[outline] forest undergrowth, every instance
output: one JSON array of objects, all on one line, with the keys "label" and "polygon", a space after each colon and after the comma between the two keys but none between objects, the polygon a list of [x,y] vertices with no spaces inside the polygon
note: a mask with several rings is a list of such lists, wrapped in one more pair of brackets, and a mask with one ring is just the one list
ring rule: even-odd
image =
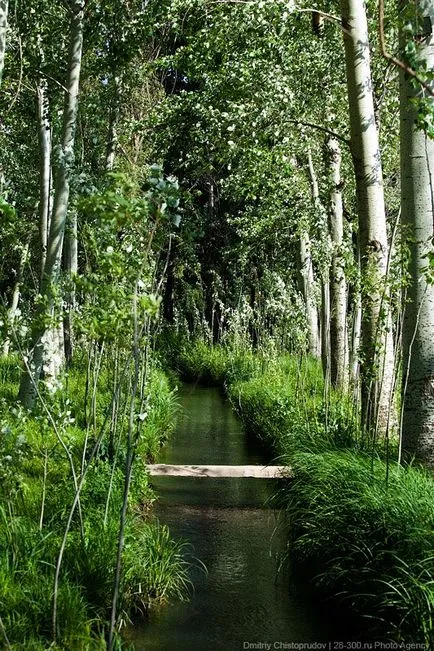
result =
[{"label": "forest undergrowth", "polygon": [[[114,423],[112,366],[102,364],[97,376],[86,375],[86,363],[78,361],[68,372],[61,398],[53,398],[44,393],[35,411],[31,414],[17,405],[16,400],[20,370],[19,359],[13,356],[0,361],[0,424],[2,433],[0,452],[0,647],[8,649],[105,649],[112,600],[119,531],[119,513],[122,507],[126,448],[124,428]],[[140,415],[145,420],[136,454],[126,519],[115,648],[127,648],[119,633],[132,618],[146,614],[153,605],[174,598],[184,599],[189,595],[188,552],[185,544],[171,539],[168,529],[152,516],[152,506],[155,496],[148,481],[145,462],[154,459],[163,442],[174,428],[177,408],[176,392],[160,369],[152,368],[146,390],[146,412]],[[68,522],[77,486],[85,472],[85,479],[68,529]],[[124,406],[120,398],[115,416],[121,423]],[[53,604],[55,593],[57,614],[53,623]],[[59,578],[56,586],[55,570],[59,568]],[[97,452],[91,456],[98,438]],[[63,542],[64,548],[60,564],[59,559]]]}]

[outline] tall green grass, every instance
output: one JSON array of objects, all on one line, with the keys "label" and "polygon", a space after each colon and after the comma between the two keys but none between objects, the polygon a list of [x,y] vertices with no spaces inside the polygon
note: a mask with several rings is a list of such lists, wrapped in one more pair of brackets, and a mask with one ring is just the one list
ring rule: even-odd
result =
[{"label": "tall green grass", "polygon": [[306,359],[300,362],[287,358],[283,358],[280,365],[274,360],[263,373],[245,381],[239,381],[229,384],[228,391],[231,402],[240,415],[248,429],[270,444],[278,454],[287,453],[291,450],[314,450],[353,446],[359,444],[360,439],[357,426],[357,420],[350,399],[330,391],[326,397],[321,372],[315,360]]},{"label": "tall green grass", "polygon": [[291,455],[291,464],[294,470],[294,479],[291,485],[280,492],[289,518],[292,560],[309,568],[318,587],[326,592],[337,593],[360,613],[371,618],[381,632],[400,640],[424,643],[431,649],[434,644],[433,612],[434,607],[434,482],[431,476],[419,469],[401,467],[395,464],[389,468],[387,482],[384,461],[377,459],[373,463],[369,455],[346,450],[324,452],[319,454],[297,453]]},{"label": "tall green grass", "polygon": [[[39,530],[32,521],[22,516],[6,516],[3,509],[0,527],[0,615],[9,642],[16,648],[27,648],[31,640],[41,642],[41,648],[47,648],[52,638],[53,571],[57,556],[61,532]],[[100,514],[94,513],[86,517],[86,533],[83,541],[77,531],[73,532],[68,541],[58,599],[58,628],[57,643],[59,648],[70,649],[105,648],[103,633],[110,608],[117,543],[117,528],[113,519],[104,525]],[[123,578],[121,604],[122,620],[127,621],[136,612],[146,613],[153,604],[173,599],[186,599],[189,593],[189,551],[182,542],[172,541],[168,528],[153,522],[142,522],[139,518],[130,517],[127,525],[126,542],[123,560]]]},{"label": "tall green grass", "polygon": [[146,412],[146,419],[138,449],[138,456],[142,459],[148,462],[154,462],[161,447],[167,440],[173,431],[175,427],[178,410],[178,404],[176,388],[172,389],[168,377],[158,369],[154,369],[151,376],[148,393],[148,408]]},{"label": "tall green grass", "polygon": [[226,386],[238,380],[245,380],[261,372],[267,363],[266,358],[255,354],[251,351],[232,347],[228,348],[220,346],[210,346],[201,340],[195,340],[191,342],[181,337],[172,336],[164,336],[160,342],[159,352],[163,365],[173,369],[184,381],[195,381],[199,380],[202,384],[210,386]]},{"label": "tall green grass", "polygon": [[174,598],[182,601],[186,599],[192,586],[188,571],[190,564],[191,551],[187,543],[171,539],[168,527],[157,522],[141,526],[137,526],[131,530],[130,534],[127,538],[125,553],[125,582],[128,588],[124,589],[123,598],[128,606],[128,611],[132,607],[141,612],[146,612],[153,602],[164,603]]},{"label": "tall green grass", "polygon": [[[61,543],[74,495],[70,464],[44,408],[28,414],[15,405],[19,376],[19,363],[12,358],[0,362],[0,493],[0,647],[9,645],[14,649],[104,649],[106,628],[111,606],[120,512],[124,483],[123,468],[125,453],[122,429],[118,436],[114,455],[104,436],[98,452],[90,464],[80,497],[80,513],[76,510],[67,539],[59,583],[56,645],[52,643],[52,618],[54,573]],[[173,598],[186,598],[189,590],[188,569],[189,550],[182,544],[171,540],[168,529],[150,518],[149,509],[154,497],[148,482],[146,462],[153,459],[175,426],[177,407],[176,393],[162,371],[153,367],[146,389],[141,433],[133,475],[126,526],[120,605],[120,625],[139,611],[143,613],[154,604]],[[78,364],[69,373],[66,390],[57,401],[47,402],[79,477],[84,457],[88,460],[88,452],[83,452],[87,437],[89,450],[110,408],[113,385],[109,367],[103,367],[99,376],[96,400],[96,423],[92,422],[86,432],[83,410],[86,391],[82,365]],[[119,638],[118,647],[124,645]]]}]

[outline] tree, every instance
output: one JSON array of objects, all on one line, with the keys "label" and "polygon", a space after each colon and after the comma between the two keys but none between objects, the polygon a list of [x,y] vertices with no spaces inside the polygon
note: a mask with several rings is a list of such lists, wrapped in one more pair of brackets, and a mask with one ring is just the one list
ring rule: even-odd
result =
[{"label": "tree", "polygon": [[39,148],[39,156],[40,168],[39,172],[40,184],[39,209],[39,217],[40,239],[42,251],[41,254],[41,283],[43,281],[51,216],[51,190],[52,178],[51,155],[51,127],[49,115],[49,105],[47,93],[47,84],[45,79],[41,79],[38,84],[37,90]]},{"label": "tree", "polygon": [[308,351],[314,357],[320,357],[321,353],[321,342],[319,334],[318,319],[318,310],[315,295],[315,280],[312,261],[311,250],[311,243],[307,229],[302,226],[301,229],[299,243],[299,267],[300,289],[303,296],[305,306],[308,335]]},{"label": "tree", "polygon": [[[400,76],[401,171],[402,223],[409,251],[408,284],[404,293],[403,346],[403,397],[402,450],[407,459],[413,456],[434,467],[434,282],[427,275],[428,256],[432,250],[434,231],[434,190],[432,182],[434,171],[434,141],[431,135],[417,125],[418,115],[432,116],[432,99],[427,106],[426,92],[407,72],[401,71]],[[426,0],[418,3],[418,13],[413,2],[401,1],[401,43],[404,50],[403,55],[408,61],[409,53],[414,53],[409,63],[417,69],[432,72],[434,68],[434,44],[431,18],[434,13],[434,1]]]},{"label": "tree", "polygon": [[340,388],[345,388],[348,381],[348,360],[347,303],[347,288],[342,251],[344,235],[342,189],[341,168],[341,152],[339,141],[331,135],[327,139],[326,146],[328,155],[332,188],[330,199],[330,233],[332,245],[332,255],[330,293],[330,338],[331,344],[330,379],[333,386]]},{"label": "tree", "polygon": [[[324,376],[328,378],[329,355],[330,351],[329,324],[329,291],[328,264],[321,265],[321,317],[318,319],[318,313],[315,296],[315,281],[311,253],[311,243],[307,231],[303,231],[300,237],[300,260],[301,274],[303,278],[302,288],[306,306],[306,314],[308,326],[309,353],[316,357],[322,356]],[[314,218],[322,227],[326,220],[325,211],[320,198],[318,181],[313,162],[311,148],[307,146],[307,165],[309,174],[314,211]],[[318,320],[320,321],[320,337],[318,333]]]},{"label": "tree", "polygon": [[32,338],[30,348],[30,358],[22,374],[19,395],[19,399],[25,407],[32,408],[37,394],[37,388],[44,360],[44,345],[52,345],[52,341],[44,341],[44,337],[50,339],[50,329],[53,330],[53,324],[49,322],[54,318],[56,294],[59,290],[59,284],[64,236],[67,217],[70,183],[71,167],[73,163],[80,77],[83,47],[83,32],[84,0],[76,0],[71,6],[69,55],[64,106],[61,145],[58,155],[53,204],[53,208],[47,245],[47,251],[41,288],[41,300],[35,316],[32,328]]},{"label": "tree", "polygon": [[390,313],[388,308],[387,277],[389,251],[387,233],[382,169],[378,133],[374,109],[368,31],[365,3],[358,0],[341,0],[341,10],[344,38],[351,137],[351,148],[355,172],[362,276],[361,384],[362,406],[362,426],[375,432],[379,426],[383,431],[387,426],[393,398],[394,360]]}]

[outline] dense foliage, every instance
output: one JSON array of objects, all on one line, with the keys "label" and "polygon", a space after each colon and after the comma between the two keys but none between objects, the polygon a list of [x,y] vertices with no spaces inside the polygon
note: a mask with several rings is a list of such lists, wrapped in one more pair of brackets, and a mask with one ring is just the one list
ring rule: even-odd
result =
[{"label": "dense foliage", "polygon": [[[0,561],[1,575],[0,615],[5,634],[13,648],[45,648],[52,635],[53,569],[57,563],[74,496],[71,468],[86,469],[86,479],[81,491],[78,511],[74,514],[64,552],[57,602],[57,648],[105,648],[104,636],[107,616],[110,611],[118,535],[118,516],[122,503],[124,460],[127,450],[121,431],[113,446],[110,436],[102,440],[97,454],[90,458],[93,433],[82,416],[88,413],[85,376],[81,367],[70,370],[67,390],[62,401],[50,404],[51,413],[55,414],[55,428],[48,412],[41,408],[30,417],[12,403],[17,387],[19,365],[16,357],[2,362],[1,418],[2,450],[0,459],[1,487]],[[136,464],[130,492],[132,508],[127,519],[123,560],[124,570],[120,610],[123,624],[136,612],[146,613],[151,604],[174,596],[186,598],[189,588],[187,565],[182,544],[170,540],[167,528],[147,516],[155,496],[149,486],[145,465]],[[141,459],[153,459],[162,443],[173,428],[177,405],[175,395],[162,371],[154,369],[148,387],[148,414],[140,445]],[[94,398],[97,427],[101,426],[111,395],[110,367],[101,370]]]},{"label": "dense foliage", "polygon": [[[116,647],[124,622],[135,609],[145,612],[153,600],[185,595],[188,581],[182,549],[150,515],[152,497],[144,470],[174,426],[175,396],[163,372],[172,364],[184,376],[224,386],[249,429],[268,442],[296,468],[298,479],[288,491],[288,511],[295,525],[294,557],[323,559],[323,585],[361,596],[361,608],[379,610],[402,637],[413,627],[416,639],[432,643],[432,519],[429,515],[431,479],[421,471],[399,464],[434,466],[434,320],[432,167],[434,163],[432,1],[390,3],[352,0],[311,3],[304,0],[130,0],[123,2],[87,0],[11,0],[0,3],[0,248],[0,374],[0,493],[0,637],[7,646]],[[345,555],[329,539],[335,526],[345,544]],[[358,586],[354,575],[366,555],[366,569]]]}]

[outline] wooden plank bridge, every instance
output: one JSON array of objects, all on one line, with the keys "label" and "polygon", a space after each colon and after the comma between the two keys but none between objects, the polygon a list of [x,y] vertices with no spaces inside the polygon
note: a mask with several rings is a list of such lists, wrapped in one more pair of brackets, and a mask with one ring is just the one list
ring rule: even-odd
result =
[{"label": "wooden plank bridge", "polygon": [[238,478],[279,479],[292,477],[291,467],[285,466],[278,466],[244,465],[240,466],[232,465],[181,465],[159,464],[146,465],[150,475],[155,476],[191,477],[200,478]]}]

